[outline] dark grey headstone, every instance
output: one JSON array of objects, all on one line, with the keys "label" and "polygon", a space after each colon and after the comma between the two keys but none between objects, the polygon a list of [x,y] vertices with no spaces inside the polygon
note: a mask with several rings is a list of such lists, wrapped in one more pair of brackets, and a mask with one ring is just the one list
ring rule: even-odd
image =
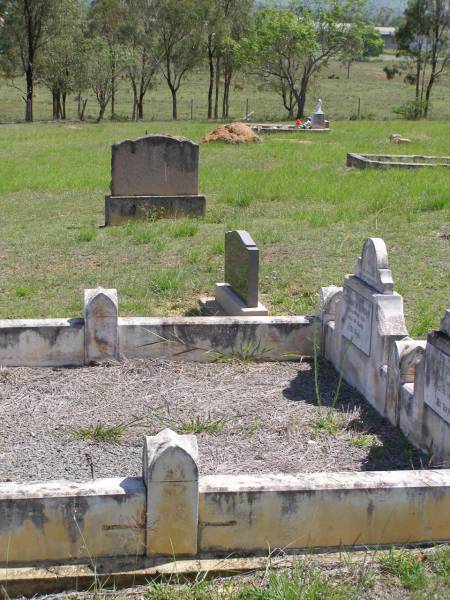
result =
[{"label": "dark grey headstone", "polygon": [[258,307],[258,302],[259,257],[259,251],[255,243],[247,231],[240,230],[226,232],[225,237],[225,282],[229,284],[235,292],[248,307]]},{"label": "dark grey headstone", "polygon": [[148,136],[133,141],[127,140],[112,146],[112,173],[111,196],[154,196],[198,195],[199,146],[191,141],[168,136]]}]

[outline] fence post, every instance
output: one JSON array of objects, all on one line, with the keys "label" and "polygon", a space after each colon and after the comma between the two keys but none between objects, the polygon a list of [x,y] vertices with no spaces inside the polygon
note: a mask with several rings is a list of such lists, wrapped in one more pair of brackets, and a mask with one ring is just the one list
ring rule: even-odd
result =
[{"label": "fence post", "polygon": [[168,555],[173,557],[183,555],[197,555],[197,549],[199,493],[198,488],[198,449],[195,435],[179,435],[167,428],[154,437],[145,437],[143,457],[143,478],[147,489],[146,556]]}]

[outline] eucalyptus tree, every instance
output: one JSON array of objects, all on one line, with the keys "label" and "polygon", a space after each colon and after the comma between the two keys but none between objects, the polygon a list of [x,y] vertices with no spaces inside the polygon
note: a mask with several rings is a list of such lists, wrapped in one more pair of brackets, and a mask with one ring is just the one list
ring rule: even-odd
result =
[{"label": "eucalyptus tree", "polygon": [[193,70],[202,60],[202,44],[206,26],[209,0],[159,0],[157,14],[158,29],[156,50],[159,69],[170,90],[172,98],[172,119],[178,119],[177,93],[187,74]]},{"label": "eucalyptus tree", "polygon": [[[89,9],[89,29],[90,37],[97,38],[97,45],[99,37],[103,40],[108,49],[110,77],[110,83],[108,87],[110,91],[111,113],[111,117],[114,118],[116,109],[116,101],[117,83],[119,72],[119,64],[123,55],[123,48],[126,43],[127,19],[128,13],[126,4],[124,0],[93,0]],[[102,47],[101,62],[104,67],[103,61],[105,58]]]},{"label": "eucalyptus tree", "polygon": [[25,120],[29,122],[33,121],[33,106],[34,88],[36,81],[36,69],[40,54],[48,38],[48,30],[53,12],[59,0],[0,0],[0,12],[4,20],[1,30],[0,43],[0,54],[3,72],[10,79],[11,85],[15,86],[15,78],[21,71],[25,75],[26,87],[24,91],[20,88],[25,104]]},{"label": "eucalyptus tree", "polygon": [[415,85],[415,109],[417,117],[427,117],[429,110],[432,90],[434,85],[448,69],[450,62],[450,0],[410,0],[404,13],[404,17],[396,35],[399,53],[408,59],[412,67],[412,72],[407,77],[407,81]]},{"label": "eucalyptus tree", "polygon": [[[48,38],[39,59],[37,66],[37,80],[47,86],[52,94],[53,119],[66,119],[66,100],[69,93],[78,92],[79,104],[81,101],[80,94],[86,86],[86,58],[83,51],[86,17],[85,4],[77,0],[59,0],[51,14],[48,25]],[[78,117],[82,116],[79,106]]]},{"label": "eucalyptus tree", "polygon": [[130,81],[133,97],[133,103],[132,116],[133,120],[144,118],[144,98],[148,91],[157,85],[156,75],[159,69],[159,59],[157,45],[157,31],[159,26],[157,20],[159,0],[125,0],[128,11],[125,35],[129,48],[131,60],[126,70],[127,77]]},{"label": "eucalyptus tree", "polygon": [[266,81],[275,85],[284,101],[288,98],[293,98],[296,108],[296,116],[300,118],[304,116],[305,106],[310,83],[312,79],[327,63],[332,58],[338,57],[345,48],[352,31],[352,22],[361,18],[361,10],[364,3],[359,0],[347,0],[340,2],[334,0],[327,3],[312,1],[306,7],[303,3],[291,5],[287,8],[265,8],[257,13],[255,31],[246,43],[247,59]]}]

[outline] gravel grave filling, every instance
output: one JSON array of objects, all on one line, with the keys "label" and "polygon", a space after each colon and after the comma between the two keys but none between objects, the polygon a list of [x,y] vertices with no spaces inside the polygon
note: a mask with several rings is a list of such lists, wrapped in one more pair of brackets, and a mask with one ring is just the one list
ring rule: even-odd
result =
[{"label": "gravel grave filling", "polygon": [[[338,383],[338,377],[331,365],[319,363],[319,384],[323,407],[317,405],[314,371],[312,361],[273,363],[186,363],[157,360],[137,360],[84,368],[0,368],[0,482],[58,479],[86,480],[91,478],[141,476],[143,438],[168,427],[180,433],[194,433],[198,438],[201,474],[289,473],[405,469],[424,467],[424,457],[408,443],[402,433],[377,414],[359,393],[343,382],[336,406],[330,408]],[[324,416],[332,415],[331,424],[324,427]]]}]

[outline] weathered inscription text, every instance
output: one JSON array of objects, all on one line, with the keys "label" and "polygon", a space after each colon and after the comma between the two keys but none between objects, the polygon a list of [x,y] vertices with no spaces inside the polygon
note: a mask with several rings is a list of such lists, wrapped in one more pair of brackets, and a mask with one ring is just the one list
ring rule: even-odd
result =
[{"label": "weathered inscription text", "polygon": [[364,353],[369,356],[371,347],[372,324],[373,306],[371,302],[350,288],[344,288],[344,299],[346,306],[346,310],[343,318],[342,329],[342,335],[350,341]]}]

